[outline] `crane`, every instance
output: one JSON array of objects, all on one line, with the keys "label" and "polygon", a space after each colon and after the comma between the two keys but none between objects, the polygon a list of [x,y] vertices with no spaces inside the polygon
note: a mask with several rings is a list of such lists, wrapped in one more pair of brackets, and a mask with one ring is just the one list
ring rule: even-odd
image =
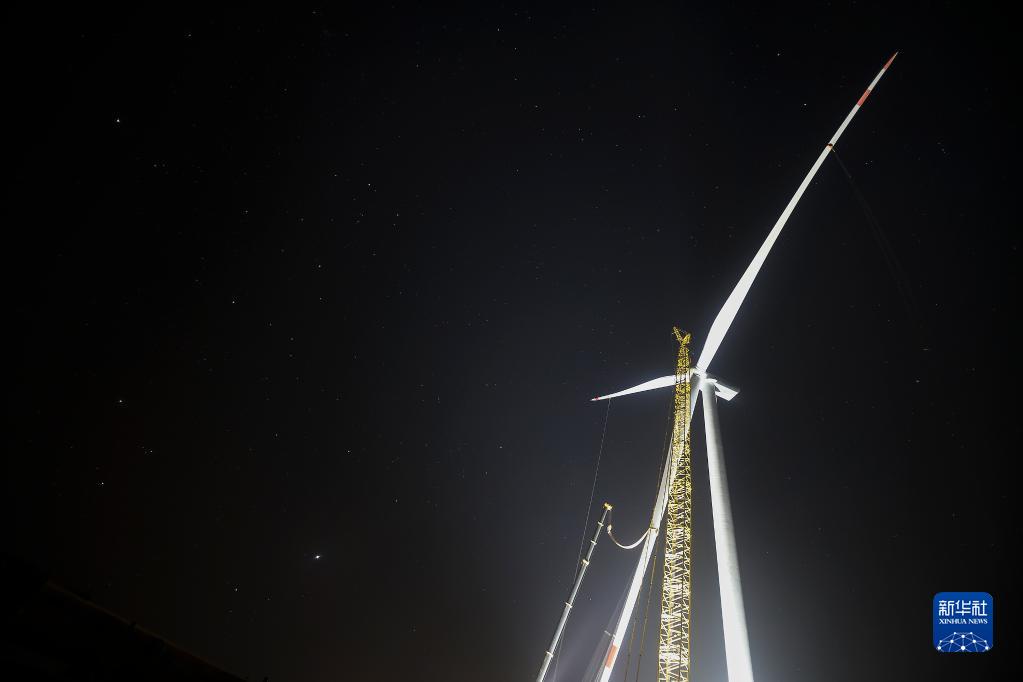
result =
[{"label": "crane", "polygon": [[675,375],[673,424],[670,451],[671,471],[669,475],[671,485],[667,499],[662,598],[658,658],[658,676],[660,680],[677,680],[688,679],[691,658],[690,635],[692,597],[692,482],[689,419],[691,393],[689,384],[690,374],[690,356],[688,346],[692,336],[688,333],[683,336],[677,326],[672,330],[679,345]]}]

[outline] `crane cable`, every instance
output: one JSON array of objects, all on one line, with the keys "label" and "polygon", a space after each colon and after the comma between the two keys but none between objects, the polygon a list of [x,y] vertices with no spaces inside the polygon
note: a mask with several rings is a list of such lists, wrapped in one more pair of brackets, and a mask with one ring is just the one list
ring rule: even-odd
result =
[{"label": "crane cable", "polygon": [[[581,568],[581,560],[591,511],[597,482],[599,474],[599,469],[605,442],[609,413],[612,400],[608,399],[601,439],[597,457],[586,516],[582,529],[582,534],[576,564],[576,576]],[[560,659],[561,646],[559,647],[555,655],[553,670],[551,676],[552,682],[556,682],[557,676],[558,666]]]},{"label": "crane cable", "polygon": [[[607,534],[615,545],[624,550],[630,550],[635,548],[647,538],[652,529],[649,527],[634,543],[627,545],[620,543],[614,536],[612,531],[613,525],[610,521],[610,513],[609,516],[609,522],[606,529]],[[672,430],[672,422],[673,412],[669,411],[662,447],[662,451],[667,452],[669,435]],[[659,481],[663,472],[663,464],[659,466],[657,480]],[[609,401],[608,411],[610,407],[610,399]],[[591,505],[592,503],[592,492],[591,494]],[[627,664],[626,669],[629,669]]]},{"label": "crane cable", "polygon": [[640,649],[638,657],[635,682],[638,682],[640,673],[643,655],[645,651],[645,643],[647,630],[647,626],[649,622],[650,608],[657,557],[655,553],[651,566],[649,577],[649,582],[647,592],[647,598],[640,644]]},{"label": "crane cable", "polygon": [[587,512],[583,527],[577,560],[577,565],[582,557],[582,553],[585,542],[588,525],[594,497],[605,440],[609,413],[612,400],[608,399],[608,403],[606,411],[601,440],[593,478]]},{"label": "crane cable", "polygon": [[[643,655],[645,652],[645,642],[650,613],[650,607],[654,583],[655,569],[657,562],[657,552],[655,546],[650,568],[647,591],[647,599],[646,603],[638,658],[637,663],[635,682],[639,682]],[[669,442],[669,434],[672,430],[672,426],[673,410],[671,410],[667,421],[662,450],[668,452]],[[662,551],[665,551],[664,538],[660,538]],[[663,465],[659,467],[658,480],[663,472]],[[627,682],[628,669],[626,671],[626,682]]]},{"label": "crane cable", "polygon": [[831,147],[832,155],[839,165],[850,186],[871,230],[872,235],[888,268],[911,322],[920,331],[924,330],[923,319],[918,305],[908,283],[908,277],[881,225],[865,196],[857,185],[850,171],[839,155],[835,148]]},{"label": "crane cable", "polygon": [[[645,644],[648,622],[649,624],[650,606],[654,582],[655,570],[658,558],[656,545],[651,559],[647,589],[647,596],[639,651],[638,655],[635,682],[639,682],[643,655],[645,651]],[[627,654],[624,681],[628,682],[629,671],[639,614],[636,612],[634,617]],[[669,435],[672,431],[673,410],[669,409],[662,447],[662,451],[667,452]],[[658,469],[657,480],[660,480],[663,470],[663,463]],[[650,532],[649,527],[643,538]],[[659,539],[662,545],[664,540]]]}]

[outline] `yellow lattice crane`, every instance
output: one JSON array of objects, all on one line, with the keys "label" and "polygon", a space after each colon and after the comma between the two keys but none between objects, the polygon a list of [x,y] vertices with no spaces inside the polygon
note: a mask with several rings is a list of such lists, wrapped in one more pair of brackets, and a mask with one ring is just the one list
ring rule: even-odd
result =
[{"label": "yellow lattice crane", "polygon": [[674,472],[667,501],[658,669],[658,682],[688,682],[690,669],[691,590],[692,542],[692,482],[689,420],[690,416],[690,356],[688,346],[691,337],[674,327],[674,334],[679,343],[674,396],[674,412],[670,456],[671,468]]}]

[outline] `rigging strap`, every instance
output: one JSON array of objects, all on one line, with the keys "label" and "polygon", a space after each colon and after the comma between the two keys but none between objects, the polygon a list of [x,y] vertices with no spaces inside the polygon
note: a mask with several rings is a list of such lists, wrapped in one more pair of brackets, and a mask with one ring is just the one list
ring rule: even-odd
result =
[{"label": "rigging strap", "polygon": [[643,542],[644,542],[650,531],[649,527],[634,543],[627,545],[620,543],[614,536],[612,532],[612,526],[610,523],[607,528],[607,535],[611,538],[612,542],[620,548],[625,550],[629,550],[633,549]]}]

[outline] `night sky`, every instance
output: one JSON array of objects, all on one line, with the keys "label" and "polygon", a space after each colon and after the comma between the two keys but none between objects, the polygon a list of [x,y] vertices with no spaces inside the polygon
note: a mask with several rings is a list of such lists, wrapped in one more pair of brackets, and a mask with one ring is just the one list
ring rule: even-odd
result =
[{"label": "night sky", "polygon": [[[889,55],[902,52],[837,147],[854,183],[829,158],[790,221],[714,361],[713,371],[742,392],[720,408],[755,675],[762,681],[989,679],[1019,651],[1013,639],[1017,479],[1009,473],[1019,454],[1018,173],[1015,41],[1006,17],[954,2],[886,12],[853,2],[794,9],[588,3],[574,9],[488,4],[460,8],[137,14],[7,15],[5,38],[5,306],[10,408],[2,474],[2,551],[32,563],[72,590],[244,678],[280,680],[532,681],[570,586],[581,539],[604,500],[612,502],[618,539],[631,542],[647,527],[670,409],[670,390],[596,404],[587,399],[674,371],[673,324],[691,331],[697,352],[715,314],[815,157]],[[723,680],[724,664],[700,410],[695,435],[694,680]],[[602,539],[567,632],[557,680],[579,680],[622,594],[636,557]],[[997,604],[994,650],[975,656],[936,655],[931,646],[931,599],[937,591],[990,591]],[[654,679],[657,616],[651,616],[642,679]],[[589,525],[584,526],[598,452],[601,460]]]}]

